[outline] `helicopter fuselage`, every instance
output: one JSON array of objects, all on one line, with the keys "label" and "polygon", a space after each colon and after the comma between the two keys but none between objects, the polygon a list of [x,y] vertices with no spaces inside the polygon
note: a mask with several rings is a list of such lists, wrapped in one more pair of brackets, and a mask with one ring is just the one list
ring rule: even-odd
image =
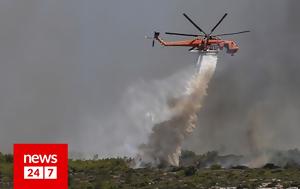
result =
[{"label": "helicopter fuselage", "polygon": [[188,40],[172,41],[166,41],[162,40],[158,35],[155,38],[161,45],[166,46],[176,46],[191,47],[191,52],[196,52],[196,51],[200,52],[211,51],[216,51],[223,50],[224,46],[225,47],[227,51],[226,52],[232,55],[233,55],[237,52],[239,48],[235,42],[230,40],[223,40],[216,38],[211,39],[207,39],[197,38]]}]

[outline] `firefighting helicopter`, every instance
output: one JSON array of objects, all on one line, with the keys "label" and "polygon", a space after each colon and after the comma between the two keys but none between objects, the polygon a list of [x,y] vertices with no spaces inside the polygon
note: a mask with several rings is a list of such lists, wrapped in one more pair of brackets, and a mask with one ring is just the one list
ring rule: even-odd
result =
[{"label": "firefighting helicopter", "polygon": [[221,23],[228,14],[226,12],[224,15],[219,21],[211,30],[208,34],[200,28],[187,14],[183,13],[183,16],[195,27],[200,31],[200,34],[189,34],[183,33],[165,32],[165,34],[170,35],[183,36],[187,36],[196,37],[193,39],[188,40],[172,41],[165,41],[161,38],[159,37],[160,33],[158,32],[154,32],[154,36],[150,38],[146,36],[146,38],[154,40],[152,42],[152,47],[154,47],[155,41],[155,40],[159,42],[162,46],[177,46],[192,47],[188,50],[191,52],[208,53],[216,53],[220,51],[218,50],[223,50],[224,46],[226,49],[228,54],[231,54],[232,56],[237,52],[239,48],[237,44],[232,40],[223,40],[219,37],[223,36],[227,36],[245,33],[249,32],[251,31],[243,31],[231,33],[225,33],[213,35],[213,33],[215,30]]}]

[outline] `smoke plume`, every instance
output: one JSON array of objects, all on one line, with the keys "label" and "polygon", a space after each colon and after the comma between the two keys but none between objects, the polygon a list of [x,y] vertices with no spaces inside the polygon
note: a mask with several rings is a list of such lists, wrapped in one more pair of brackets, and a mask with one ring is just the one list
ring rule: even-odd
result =
[{"label": "smoke plume", "polygon": [[170,113],[170,118],[159,123],[155,124],[150,135],[147,143],[140,146],[139,149],[138,160],[142,163],[149,163],[153,166],[160,165],[168,165],[179,166],[179,158],[183,141],[187,136],[193,132],[197,124],[197,114],[201,107],[204,98],[206,94],[206,90],[209,82],[212,77],[216,67],[217,59],[216,54],[209,54],[205,55],[200,55],[197,64],[197,71],[186,85],[186,89],[180,98],[170,98],[168,102],[168,110]]}]

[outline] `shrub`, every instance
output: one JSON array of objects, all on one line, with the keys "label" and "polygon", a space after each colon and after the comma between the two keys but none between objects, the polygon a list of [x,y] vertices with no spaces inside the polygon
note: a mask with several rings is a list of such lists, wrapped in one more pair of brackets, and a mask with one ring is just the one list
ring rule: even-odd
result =
[{"label": "shrub", "polygon": [[195,174],[197,170],[194,166],[192,166],[185,168],[184,171],[185,176],[191,176]]},{"label": "shrub", "polygon": [[263,168],[266,169],[276,169],[281,167],[274,165],[276,164],[270,163],[268,163],[264,165]]},{"label": "shrub", "polygon": [[221,165],[218,164],[214,164],[210,166],[210,169],[213,170],[218,170],[222,169]]}]

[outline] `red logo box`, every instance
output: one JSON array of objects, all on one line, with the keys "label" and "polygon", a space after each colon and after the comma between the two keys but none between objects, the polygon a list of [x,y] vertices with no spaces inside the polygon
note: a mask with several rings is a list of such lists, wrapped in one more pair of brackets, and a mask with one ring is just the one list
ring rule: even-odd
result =
[{"label": "red logo box", "polygon": [[14,189],[68,189],[68,144],[14,144]]}]

